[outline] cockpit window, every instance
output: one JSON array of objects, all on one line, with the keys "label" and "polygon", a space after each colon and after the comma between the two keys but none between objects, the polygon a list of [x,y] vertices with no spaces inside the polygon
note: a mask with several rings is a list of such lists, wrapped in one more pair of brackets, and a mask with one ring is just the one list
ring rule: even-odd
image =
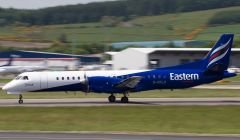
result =
[{"label": "cockpit window", "polygon": [[14,79],[17,80],[29,80],[28,76],[18,76]]},{"label": "cockpit window", "polygon": [[21,79],[25,80],[29,80],[28,76],[23,76],[23,78]]},{"label": "cockpit window", "polygon": [[17,80],[21,79],[22,76],[18,76],[14,79]]}]

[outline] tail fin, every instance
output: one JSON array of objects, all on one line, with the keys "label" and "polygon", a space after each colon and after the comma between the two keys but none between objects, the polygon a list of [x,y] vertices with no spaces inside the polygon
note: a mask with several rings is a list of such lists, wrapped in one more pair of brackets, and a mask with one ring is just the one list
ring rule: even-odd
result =
[{"label": "tail fin", "polygon": [[231,52],[231,49],[233,44],[234,34],[223,34],[213,47],[206,57],[201,60],[195,62],[191,62],[191,63],[174,66],[170,67],[162,68],[159,69],[168,69],[166,70],[173,69],[196,69],[201,70],[205,72],[205,74],[215,74],[222,73],[226,70],[228,69]]},{"label": "tail fin", "polygon": [[231,50],[233,43],[234,35],[232,34],[223,34],[217,42],[212,49],[208,54],[205,59],[206,65],[205,63],[206,68],[206,72],[209,73],[209,72],[212,73],[212,72],[217,73],[221,73],[228,69],[231,52]]}]

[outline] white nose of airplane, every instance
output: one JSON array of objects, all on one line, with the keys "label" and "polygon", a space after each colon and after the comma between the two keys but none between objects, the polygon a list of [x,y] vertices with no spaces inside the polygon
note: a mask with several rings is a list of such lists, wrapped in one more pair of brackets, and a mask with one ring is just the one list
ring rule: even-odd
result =
[{"label": "white nose of airplane", "polygon": [[7,84],[3,86],[2,89],[2,90],[7,91],[8,91],[10,87],[9,84]]},{"label": "white nose of airplane", "polygon": [[7,92],[13,89],[14,85],[10,82],[11,83],[8,83],[2,87],[2,91],[3,90]]}]

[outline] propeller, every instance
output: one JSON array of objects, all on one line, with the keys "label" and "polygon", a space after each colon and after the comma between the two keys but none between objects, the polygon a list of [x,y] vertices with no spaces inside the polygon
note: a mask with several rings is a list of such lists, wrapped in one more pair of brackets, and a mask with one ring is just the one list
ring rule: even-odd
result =
[{"label": "propeller", "polygon": [[89,85],[89,80],[87,75],[85,71],[84,76],[84,81],[83,79],[82,83],[84,86],[84,90],[86,94],[89,93],[90,88],[89,90],[90,86]]}]

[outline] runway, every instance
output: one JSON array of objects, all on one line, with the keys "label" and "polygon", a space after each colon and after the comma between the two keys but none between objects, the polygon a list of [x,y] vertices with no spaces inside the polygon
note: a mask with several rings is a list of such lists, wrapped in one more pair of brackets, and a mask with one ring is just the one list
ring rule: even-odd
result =
[{"label": "runway", "polygon": [[233,137],[227,136],[223,137],[219,136],[182,136],[158,135],[154,135],[134,134],[104,134],[76,133],[39,133],[33,132],[35,133],[17,132],[0,132],[0,139],[3,140],[239,140],[240,138],[240,137]]},{"label": "runway", "polygon": [[240,90],[239,82],[238,84],[234,84],[222,85],[215,85],[211,84],[207,85],[203,85],[194,87],[192,88],[199,89],[214,89],[218,90],[221,89],[236,90]]},{"label": "runway", "polygon": [[24,104],[19,105],[17,99],[0,99],[0,106],[3,107],[13,107],[15,106],[32,107],[77,107],[104,106],[143,106],[141,105],[148,106],[165,106],[169,105],[184,106],[190,106],[194,105],[199,106],[209,106],[230,105],[240,105],[240,98],[234,98],[236,97],[232,98],[130,98],[129,97],[130,101],[128,104],[124,104],[119,102],[119,98],[117,103],[108,103],[107,99],[103,98],[99,98],[75,99],[26,99],[24,100]]}]

